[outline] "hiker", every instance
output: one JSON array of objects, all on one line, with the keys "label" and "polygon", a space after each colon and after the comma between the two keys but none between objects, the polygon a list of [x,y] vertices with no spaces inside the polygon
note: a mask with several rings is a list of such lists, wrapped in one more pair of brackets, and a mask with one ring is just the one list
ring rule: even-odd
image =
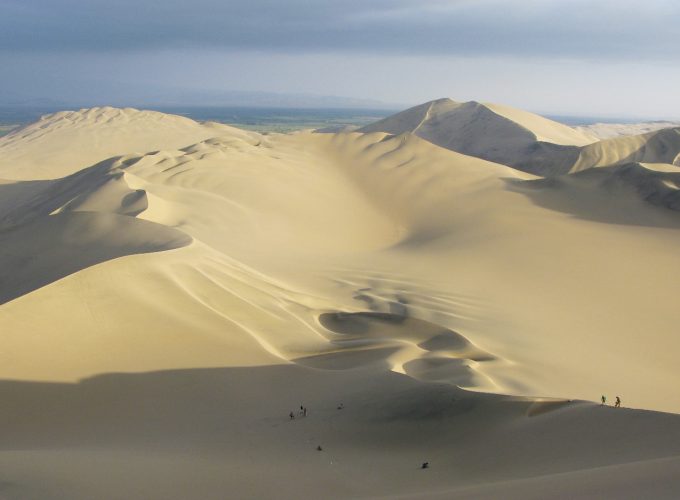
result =
[{"label": "hiker", "polygon": [[291,421],[292,420],[295,418],[294,412],[292,410],[289,415]]},{"label": "hiker", "polygon": [[317,451],[322,451],[322,448],[319,444],[317,447]]},{"label": "hiker", "polygon": [[421,469],[425,469],[429,468],[429,462],[425,462],[421,465]]},{"label": "hiker", "polygon": [[616,396],[615,406],[616,408],[620,408],[621,404],[621,400],[619,396]]},{"label": "hiker", "polygon": [[606,397],[607,396],[603,395],[601,397],[601,406],[605,405],[606,403]]}]

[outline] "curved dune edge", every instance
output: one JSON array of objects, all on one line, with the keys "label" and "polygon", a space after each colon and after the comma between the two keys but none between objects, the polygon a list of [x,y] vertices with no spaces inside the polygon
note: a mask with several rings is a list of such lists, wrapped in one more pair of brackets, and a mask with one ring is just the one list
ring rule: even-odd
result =
[{"label": "curved dune edge", "polygon": [[478,363],[497,360],[491,355],[476,347],[467,339],[455,331],[427,321],[400,314],[377,312],[325,312],[318,317],[319,324],[328,331],[334,333],[330,340],[329,352],[293,360],[299,364],[330,370],[349,369],[379,363],[396,372],[405,374],[418,380],[449,383],[464,388],[469,387],[478,390],[491,390],[496,387],[492,380],[488,380],[474,369]]}]

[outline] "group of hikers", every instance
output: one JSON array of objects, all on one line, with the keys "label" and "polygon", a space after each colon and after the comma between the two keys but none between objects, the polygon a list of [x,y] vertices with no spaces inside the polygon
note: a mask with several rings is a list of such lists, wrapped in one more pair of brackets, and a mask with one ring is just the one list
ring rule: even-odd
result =
[{"label": "group of hikers", "polygon": [[[301,405],[298,414],[299,417],[307,417],[308,409],[303,405]],[[296,417],[295,411],[290,411],[289,416],[290,420],[294,420]],[[425,469],[429,468],[429,462],[423,462],[420,469]],[[344,403],[339,403],[336,410],[344,410]],[[319,452],[323,451],[322,445],[318,445],[316,449]],[[602,396],[603,400],[603,405],[606,398]],[[618,396],[617,399],[618,401]]]},{"label": "group of hikers", "polygon": [[[298,415],[298,416],[302,417],[306,417],[308,412],[307,408],[302,405],[301,404],[300,409]],[[290,420],[296,419],[295,418],[295,414],[292,410],[289,414],[289,416]]]},{"label": "group of hikers", "polygon": [[[299,417],[305,417],[307,416],[308,410],[304,405],[301,405],[298,414]],[[289,416],[290,420],[294,420],[296,416],[293,410],[289,414]],[[337,407],[338,411],[344,409],[344,405],[343,403],[339,403]]]},{"label": "group of hikers", "polygon": [[[614,406],[616,408],[620,408],[621,406],[621,400],[619,396],[616,396],[616,398]],[[607,399],[605,395],[602,395],[601,398],[601,406],[607,405],[606,404]]]}]

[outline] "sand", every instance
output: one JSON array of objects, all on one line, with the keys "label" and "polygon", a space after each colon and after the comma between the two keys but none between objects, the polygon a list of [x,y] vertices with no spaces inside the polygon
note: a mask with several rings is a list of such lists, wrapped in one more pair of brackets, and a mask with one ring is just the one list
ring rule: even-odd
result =
[{"label": "sand", "polygon": [[[680,232],[680,169],[669,160],[675,137],[651,135],[600,141],[562,125],[510,108],[439,100],[385,120],[392,130],[330,133],[259,134],[152,112],[106,108],[58,113],[0,139],[0,264],[1,398],[0,497],[36,499],[333,498],[628,498],[677,496],[680,461],[680,400],[677,395],[680,310],[677,306]],[[571,173],[547,164],[544,178],[499,161],[537,143],[615,161]],[[457,142],[494,151],[494,161],[445,147]],[[469,132],[473,145],[458,136],[466,127],[462,117],[472,120],[471,131],[483,120],[488,133]],[[624,408],[600,407],[600,394],[622,397]],[[623,151],[658,151],[630,159]],[[307,417],[296,415],[301,404],[309,409]]]}]

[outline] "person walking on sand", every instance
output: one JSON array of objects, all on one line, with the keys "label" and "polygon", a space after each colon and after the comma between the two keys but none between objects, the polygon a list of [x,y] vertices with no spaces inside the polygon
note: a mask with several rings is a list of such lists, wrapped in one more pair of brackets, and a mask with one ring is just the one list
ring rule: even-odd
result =
[{"label": "person walking on sand", "polygon": [[292,410],[289,415],[291,421],[292,420],[295,418],[294,412]]},{"label": "person walking on sand", "polygon": [[616,396],[615,406],[616,408],[620,408],[621,406],[621,400],[619,396]]},{"label": "person walking on sand", "polygon": [[605,405],[606,403],[606,397],[607,396],[603,395],[601,397],[601,406]]}]

